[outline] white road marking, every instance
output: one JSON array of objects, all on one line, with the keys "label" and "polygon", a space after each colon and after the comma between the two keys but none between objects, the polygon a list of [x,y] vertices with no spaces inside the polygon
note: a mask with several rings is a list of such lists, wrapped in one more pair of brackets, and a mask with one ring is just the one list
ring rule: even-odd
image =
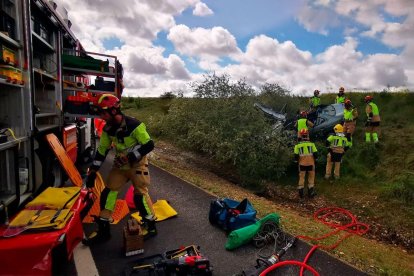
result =
[{"label": "white road marking", "polygon": [[80,242],[74,250],[74,260],[78,276],[99,276],[99,274],[91,252],[89,247],[84,245]]}]

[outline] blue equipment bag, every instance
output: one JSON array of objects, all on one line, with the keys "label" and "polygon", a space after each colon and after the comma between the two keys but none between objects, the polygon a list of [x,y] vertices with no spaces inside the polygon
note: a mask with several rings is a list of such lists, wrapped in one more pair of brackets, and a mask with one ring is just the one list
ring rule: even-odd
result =
[{"label": "blue equipment bag", "polygon": [[229,232],[252,224],[256,222],[256,216],[257,212],[246,198],[240,202],[227,198],[222,199],[216,199],[211,201],[209,215],[209,220],[211,224],[216,225],[225,230]]}]

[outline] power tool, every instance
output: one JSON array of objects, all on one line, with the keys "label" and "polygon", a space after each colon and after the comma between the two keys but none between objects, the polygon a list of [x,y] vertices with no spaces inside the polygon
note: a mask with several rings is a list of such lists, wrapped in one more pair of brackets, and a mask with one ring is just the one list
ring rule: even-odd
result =
[{"label": "power tool", "polygon": [[289,248],[293,246],[296,240],[296,237],[293,237],[286,245],[285,247],[284,247],[276,253],[272,254],[268,259],[259,258],[256,260],[256,264],[253,268],[246,270],[245,270],[240,273],[236,275],[238,276],[259,276],[261,272],[262,272],[267,268],[280,261],[280,259],[286,252]]}]

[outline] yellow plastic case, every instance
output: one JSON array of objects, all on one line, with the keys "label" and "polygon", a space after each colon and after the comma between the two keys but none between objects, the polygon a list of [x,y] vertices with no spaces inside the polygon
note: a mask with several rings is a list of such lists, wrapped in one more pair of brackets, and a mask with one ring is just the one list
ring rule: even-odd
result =
[{"label": "yellow plastic case", "polygon": [[17,64],[16,53],[16,52],[8,48],[3,45],[0,44],[0,48],[1,58],[2,59],[4,63],[16,65]]},{"label": "yellow plastic case", "polygon": [[23,83],[23,79],[21,70],[16,68],[12,66],[6,65],[0,65],[0,75],[4,77],[9,81],[12,83],[24,84]]}]

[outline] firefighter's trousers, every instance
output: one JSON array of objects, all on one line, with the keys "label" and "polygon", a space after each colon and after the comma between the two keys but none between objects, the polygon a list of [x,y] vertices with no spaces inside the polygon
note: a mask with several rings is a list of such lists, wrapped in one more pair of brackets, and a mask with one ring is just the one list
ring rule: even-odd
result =
[{"label": "firefighter's trousers", "polygon": [[299,165],[299,176],[298,189],[303,189],[304,187],[306,175],[307,173],[308,187],[309,188],[310,188],[314,187],[315,173],[315,167],[316,166],[312,165],[307,166]]},{"label": "firefighter's trousers", "polygon": [[134,188],[134,193],[137,195],[142,195],[143,200],[138,203],[143,205],[141,206],[135,206],[139,209],[144,207],[148,215],[154,215],[151,199],[148,192],[148,188],[150,183],[150,176],[148,168],[148,162],[145,155],[144,158],[139,162],[133,164],[127,169],[112,168],[108,176],[107,182],[105,184],[106,187],[101,195],[101,208],[100,217],[109,219],[111,217],[115,207],[116,200],[120,191],[126,183],[130,180]]},{"label": "firefighter's trousers", "polygon": [[335,155],[340,155],[333,158],[331,153],[328,153],[327,158],[326,171],[325,178],[329,178],[331,176],[332,172],[332,168],[334,165],[334,177],[336,178],[340,178],[340,170],[342,154],[338,153],[332,153]]}]

